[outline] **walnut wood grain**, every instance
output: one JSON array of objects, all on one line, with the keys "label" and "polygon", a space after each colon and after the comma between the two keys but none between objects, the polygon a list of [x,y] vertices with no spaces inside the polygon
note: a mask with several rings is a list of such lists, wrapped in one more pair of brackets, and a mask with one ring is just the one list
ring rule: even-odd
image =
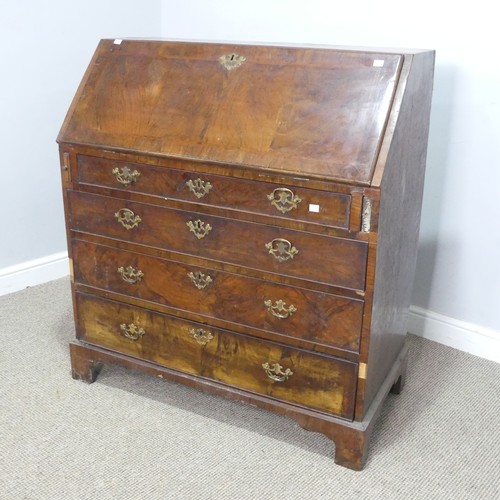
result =
[{"label": "walnut wood grain", "polygon": [[[360,471],[366,460],[370,434],[388,392],[399,393],[404,385],[406,361],[405,326],[415,265],[435,54],[431,51],[333,49],[326,47],[284,47],[123,40],[122,44],[101,41],[74,99],[58,138],[70,260],[74,263],[73,298],[78,340],[71,345],[72,376],[92,383],[102,363],[116,363],[288,415],[306,429],[324,433],[336,442],[335,462]],[[282,214],[266,196],[280,188],[276,203],[295,206]],[[231,70],[222,66],[220,57],[228,54],[244,64]],[[188,273],[202,273],[212,279],[204,288],[201,274],[192,281]],[[185,188],[190,179],[196,186],[197,196]],[[120,277],[117,268],[133,266]],[[268,250],[288,259],[279,262]],[[310,211],[310,205],[319,205],[319,212]]]},{"label": "walnut wood grain", "polygon": [[[313,177],[348,180],[368,184],[377,155],[386,121],[379,119],[387,115],[400,69],[402,55],[347,51],[335,51],[311,48],[298,51],[287,47],[261,47],[238,45],[147,42],[124,40],[119,46],[105,39],[99,46],[84,91],[80,93],[58,138],[58,142],[98,146],[112,144],[116,149],[230,162],[285,172],[301,171]],[[219,56],[234,52],[247,58],[245,64],[229,73],[219,62]],[[374,65],[375,60],[384,60],[383,66]]]},{"label": "walnut wood grain", "polygon": [[[285,345],[263,341],[194,323],[113,302],[77,294],[79,314],[78,335],[81,340],[138,358],[151,361],[173,369],[218,381],[235,385],[246,390],[335,414],[348,419],[352,418],[354,405],[356,364],[325,356],[289,348]],[[270,379],[262,368],[264,363],[278,363],[285,369],[289,369],[293,372],[287,380],[279,382]],[[133,324],[144,329],[144,334],[139,340],[131,340],[122,335],[120,324]],[[205,345],[199,345],[189,331],[200,328],[208,332],[214,337]]]},{"label": "walnut wood grain", "polygon": [[[113,160],[83,155],[78,155],[78,180],[79,184],[118,189],[128,192],[140,193],[159,197],[163,199],[173,199],[242,211],[316,223],[345,229],[349,227],[349,219],[351,199],[348,194],[321,191],[295,186],[291,183],[274,184],[233,178],[232,177],[154,166],[131,162]],[[277,189],[276,199],[279,199],[279,190],[288,189],[292,194],[289,198],[297,197],[301,200],[295,206],[283,204],[285,212],[279,210],[268,197]],[[126,185],[119,182],[113,172],[116,168],[120,173],[125,168],[138,173],[136,180]],[[209,192],[198,197],[190,190],[187,182],[199,180],[210,184]]]},{"label": "walnut wood grain", "polygon": [[[78,192],[68,193],[71,213],[71,230],[101,235],[210,259],[232,263],[237,265],[354,289],[363,290],[365,274],[367,246],[364,242],[310,234],[303,232],[262,225],[186,211],[174,210],[147,204],[135,203],[113,198]],[[281,263],[269,253],[266,244],[277,239],[284,239],[290,242],[299,252],[295,257]],[[139,225],[128,231],[118,223],[115,214],[122,208],[128,208],[141,218]],[[212,229],[205,238],[198,240],[186,224],[198,220],[210,225]]]},{"label": "walnut wood grain", "polygon": [[[73,247],[75,279],[76,283],[116,292],[165,305],[171,308],[194,312],[203,316],[260,329],[287,337],[295,337],[308,340],[312,349],[317,344],[336,347],[354,352],[358,352],[363,310],[363,301],[293,287],[280,285],[231,273],[223,272],[206,267],[187,265],[82,241],[73,241]],[[280,319],[269,312],[264,304],[266,300],[283,300],[289,305],[294,305],[298,311],[285,319]],[[129,266],[141,271],[143,275],[138,283],[127,283],[117,269]],[[204,289],[197,288],[190,277],[189,273],[200,273],[211,278]]]}]

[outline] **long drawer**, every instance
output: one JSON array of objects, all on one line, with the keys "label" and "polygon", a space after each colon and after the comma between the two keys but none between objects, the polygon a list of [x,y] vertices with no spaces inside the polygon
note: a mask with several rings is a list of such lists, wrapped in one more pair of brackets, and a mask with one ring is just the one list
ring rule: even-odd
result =
[{"label": "long drawer", "polygon": [[320,235],[255,223],[179,210],[87,193],[70,191],[68,195],[70,207],[70,226],[72,230],[110,237],[180,253],[201,257],[274,273],[352,289],[363,290],[365,285],[367,246],[365,242]]},{"label": "long drawer", "polygon": [[81,184],[117,189],[184,201],[193,202],[296,220],[311,222],[339,228],[348,228],[350,211],[351,198],[349,194],[330,192],[286,185],[282,185],[187,171],[179,169],[154,166],[82,155],[78,155],[78,179]]},{"label": "long drawer", "polygon": [[81,340],[134,357],[154,362],[173,369],[207,378],[280,400],[328,412],[352,420],[357,372],[357,364],[331,357],[291,348],[277,343],[259,340],[156,313],[119,303],[77,293],[76,297],[78,324],[77,334]]},{"label": "long drawer", "polygon": [[104,289],[210,317],[312,342],[351,351],[358,352],[363,310],[363,301],[282,285],[240,275],[180,263],[83,241],[77,240],[72,242],[75,282]]}]

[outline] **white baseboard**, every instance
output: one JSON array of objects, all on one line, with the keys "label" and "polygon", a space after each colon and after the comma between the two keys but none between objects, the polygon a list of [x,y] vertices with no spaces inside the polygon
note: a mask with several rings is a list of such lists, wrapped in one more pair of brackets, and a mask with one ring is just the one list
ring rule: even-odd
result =
[{"label": "white baseboard", "polygon": [[409,332],[422,337],[472,354],[487,359],[500,363],[500,332],[475,324],[462,321],[446,316],[415,306],[411,306],[410,311],[408,327]]},{"label": "white baseboard", "polygon": [[69,264],[67,252],[60,252],[55,254],[25,262],[20,264],[0,269],[0,296],[21,290],[27,287],[33,286],[64,277],[69,275]]}]

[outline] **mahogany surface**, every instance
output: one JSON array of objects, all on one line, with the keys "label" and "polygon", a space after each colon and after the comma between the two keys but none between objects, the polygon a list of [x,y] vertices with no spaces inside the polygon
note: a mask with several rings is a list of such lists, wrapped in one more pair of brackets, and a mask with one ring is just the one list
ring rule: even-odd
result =
[{"label": "mahogany surface", "polygon": [[359,471],[364,465],[373,424],[389,391],[400,393],[404,384],[406,360],[405,327],[415,265],[433,76],[434,52],[285,47],[134,40],[102,40],[73,100],[58,138],[60,153],[77,338],[70,345],[73,378],[93,383],[103,363],[115,363],[287,415],[307,429],[324,433],[335,442],[335,462]]}]

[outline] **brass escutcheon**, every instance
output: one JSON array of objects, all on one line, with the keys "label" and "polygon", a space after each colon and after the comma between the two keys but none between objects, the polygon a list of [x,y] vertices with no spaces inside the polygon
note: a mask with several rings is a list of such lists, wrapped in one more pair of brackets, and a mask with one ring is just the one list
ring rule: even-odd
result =
[{"label": "brass escutcheon", "polygon": [[292,245],[290,241],[281,238],[277,238],[265,244],[265,246],[269,251],[270,254],[274,256],[276,260],[277,260],[281,263],[293,258],[299,251]]},{"label": "brass escutcheon", "polygon": [[187,273],[187,275],[198,289],[201,290],[207,287],[213,280],[209,275],[206,275],[198,271],[194,273],[192,272]]},{"label": "brass escutcheon", "polygon": [[186,224],[189,228],[191,232],[193,232],[198,239],[201,239],[205,237],[212,229],[213,228],[209,225],[211,224],[206,224],[202,221],[198,219],[199,220],[193,221],[188,221]]},{"label": "brass escutcheon", "polygon": [[199,345],[204,346],[210,341],[214,338],[210,331],[204,331],[206,330],[200,328],[198,329],[190,328],[189,333],[195,340]]},{"label": "brass escutcheon", "polygon": [[232,54],[227,54],[220,57],[219,60],[220,64],[227,70],[230,71],[241,66],[247,59],[243,56],[239,55],[235,53],[230,53]]},{"label": "brass escutcheon", "polygon": [[270,200],[272,205],[278,210],[283,213],[286,213],[293,209],[296,209],[298,205],[302,200],[299,196],[294,195],[294,193],[290,189],[281,187],[273,190],[273,192],[266,196]]},{"label": "brass escutcheon", "polygon": [[277,300],[275,305],[273,305],[271,300],[264,301],[264,304],[269,312],[270,312],[276,317],[280,319],[285,319],[289,317],[298,310],[293,304],[286,308],[286,304],[282,299]]},{"label": "brass escutcheon", "polygon": [[135,215],[133,211],[123,208],[114,214],[120,224],[125,228],[129,230],[138,226],[141,221],[140,217]]},{"label": "brass escutcheon", "polygon": [[117,270],[121,276],[124,281],[130,284],[134,284],[141,281],[144,274],[141,270],[137,270],[131,266],[126,267],[128,268],[120,267]]},{"label": "brass escutcheon", "polygon": [[271,379],[278,382],[282,382],[286,381],[289,377],[293,375],[293,371],[288,368],[283,371],[283,367],[279,364],[275,363],[271,365],[267,362],[262,365],[262,369],[263,368],[267,376]]},{"label": "brass escutcheon", "polygon": [[207,181],[203,181],[203,180],[199,178],[195,180],[188,180],[185,185],[188,187],[190,192],[191,192],[199,199],[205,196],[211,189],[213,187],[211,183]]},{"label": "brass escutcheon", "polygon": [[130,325],[122,324],[121,323],[120,328],[122,335],[129,339],[134,341],[138,340],[146,333],[144,329],[137,326],[133,323],[129,324]]},{"label": "brass escutcheon", "polygon": [[117,167],[112,170],[112,174],[115,175],[117,181],[125,186],[129,186],[131,183],[135,182],[137,178],[140,174],[136,169],[132,171],[129,167],[125,166],[120,169]]}]

